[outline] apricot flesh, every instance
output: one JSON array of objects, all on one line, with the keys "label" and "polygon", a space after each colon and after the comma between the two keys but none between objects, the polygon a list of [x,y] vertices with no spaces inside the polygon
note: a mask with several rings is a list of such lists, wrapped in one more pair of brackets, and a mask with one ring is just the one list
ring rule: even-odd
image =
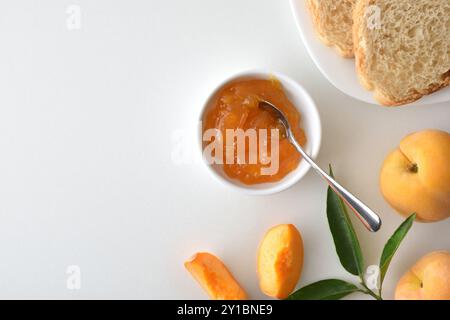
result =
[{"label": "apricot flesh", "polygon": [[303,254],[304,254],[302,237],[300,233],[294,225],[290,224],[284,224],[273,227],[269,230],[264,237],[260,245],[258,253],[258,270],[259,284],[262,292],[271,297],[282,299],[286,298],[295,288],[300,278],[303,265]]},{"label": "apricot flesh", "polygon": [[221,260],[215,256],[209,253],[202,252],[194,255],[190,260],[185,262],[185,267],[213,300],[246,300],[247,296],[245,292],[237,282],[233,276]]}]

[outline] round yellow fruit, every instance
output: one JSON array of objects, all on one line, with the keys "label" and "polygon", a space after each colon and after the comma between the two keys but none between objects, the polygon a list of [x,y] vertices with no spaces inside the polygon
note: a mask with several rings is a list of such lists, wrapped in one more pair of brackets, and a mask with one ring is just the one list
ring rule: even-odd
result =
[{"label": "round yellow fruit", "polygon": [[395,297],[396,300],[450,300],[450,253],[446,251],[438,251],[429,254],[420,259],[400,280],[396,288]]},{"label": "round yellow fruit", "polygon": [[258,253],[258,272],[260,288],[266,295],[280,299],[286,298],[295,288],[299,280],[301,274],[303,263],[303,245],[302,238],[299,231],[291,224],[284,224],[273,227],[267,232],[260,245]]},{"label": "round yellow fruit", "polygon": [[444,131],[434,130],[426,130],[409,135],[402,140],[398,149],[392,152],[385,160],[380,175],[380,185],[382,194],[389,204],[401,214],[407,216],[416,213],[417,220],[423,222],[432,222],[447,219],[450,215],[450,134]]}]

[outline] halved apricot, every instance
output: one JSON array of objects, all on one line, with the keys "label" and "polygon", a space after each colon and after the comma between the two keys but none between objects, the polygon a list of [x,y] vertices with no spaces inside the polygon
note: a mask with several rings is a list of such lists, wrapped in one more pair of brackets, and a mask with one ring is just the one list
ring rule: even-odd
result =
[{"label": "halved apricot", "polygon": [[204,289],[213,300],[244,300],[248,298],[245,292],[240,286],[221,260],[212,254],[202,252],[197,254],[184,264],[186,268]]},{"label": "halved apricot", "polygon": [[258,253],[258,272],[260,288],[266,295],[280,299],[286,298],[294,289],[300,278],[303,264],[303,244],[301,235],[294,225],[290,224],[284,224],[273,227],[269,230],[264,237],[260,245]]}]

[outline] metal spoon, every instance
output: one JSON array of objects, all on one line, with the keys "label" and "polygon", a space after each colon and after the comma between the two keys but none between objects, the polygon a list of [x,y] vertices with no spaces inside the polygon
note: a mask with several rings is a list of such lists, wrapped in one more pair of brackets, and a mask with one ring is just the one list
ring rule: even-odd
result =
[{"label": "metal spoon", "polygon": [[294,136],[289,123],[283,112],[278,109],[275,105],[267,101],[260,101],[259,108],[267,111],[274,115],[284,127],[286,132],[286,137],[290,142],[298,151],[302,155],[303,159],[311,165],[311,167],[325,179],[329,185],[342,200],[347,204],[363,223],[368,230],[375,232],[379,230],[381,226],[381,218],[361,201],[337,182],[317,165],[303,149]]}]

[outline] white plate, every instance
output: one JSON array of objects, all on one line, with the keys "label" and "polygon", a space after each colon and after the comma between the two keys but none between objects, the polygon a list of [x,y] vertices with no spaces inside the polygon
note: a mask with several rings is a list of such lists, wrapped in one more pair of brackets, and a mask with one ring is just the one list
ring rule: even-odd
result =
[{"label": "white plate", "polygon": [[[315,33],[305,0],[290,0],[293,13],[304,44],[316,65],[325,77],[338,89],[352,97],[365,102],[374,104],[378,104],[373,97],[373,93],[364,89],[360,84],[356,73],[353,59],[345,59],[341,57],[331,48],[326,46],[319,41]],[[448,87],[425,97],[413,103],[413,105],[424,105],[448,102],[450,101],[450,87]]]}]

